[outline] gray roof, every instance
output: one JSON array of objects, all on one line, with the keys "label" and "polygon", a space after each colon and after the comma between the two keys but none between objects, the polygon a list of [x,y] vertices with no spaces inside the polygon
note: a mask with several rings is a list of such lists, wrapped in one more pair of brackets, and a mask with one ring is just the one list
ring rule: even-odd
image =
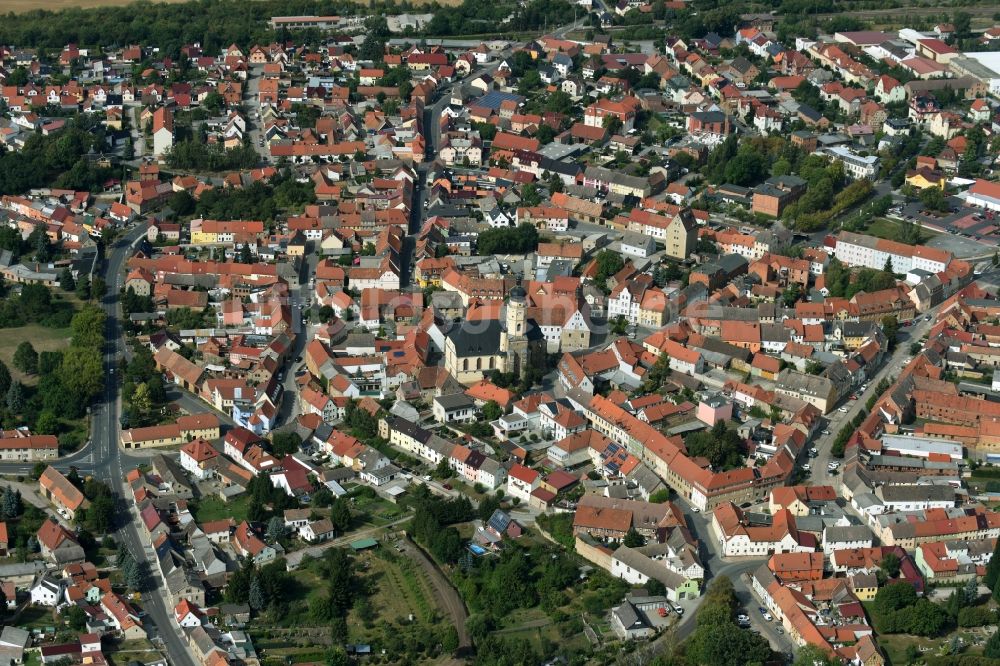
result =
[{"label": "gray roof", "polygon": [[501,325],[498,320],[489,320],[473,327],[463,325],[455,326],[448,332],[448,336],[455,348],[455,354],[458,358],[491,355],[496,354],[500,347]]},{"label": "gray roof", "polygon": [[444,395],[435,397],[434,401],[446,410],[460,409],[469,408],[474,406],[474,401],[468,396],[463,393],[456,393],[454,394]]},{"label": "gray roof", "polygon": [[883,485],[876,489],[876,494],[885,502],[914,502],[922,500],[931,501],[955,501],[955,489],[949,486],[903,485],[893,484],[891,485]]},{"label": "gray roof", "polygon": [[0,644],[7,646],[26,648],[30,645],[30,633],[26,630],[22,628],[11,626],[4,626],[0,638]]},{"label": "gray roof", "polygon": [[613,614],[617,617],[620,623],[626,630],[633,629],[641,629],[647,627],[646,623],[642,620],[638,612],[633,605],[629,601],[625,601],[619,606],[612,610]]},{"label": "gray roof", "polygon": [[847,542],[872,540],[872,531],[866,525],[850,525],[848,526],[830,526],[825,529],[824,534],[824,541],[829,543],[838,542]]}]

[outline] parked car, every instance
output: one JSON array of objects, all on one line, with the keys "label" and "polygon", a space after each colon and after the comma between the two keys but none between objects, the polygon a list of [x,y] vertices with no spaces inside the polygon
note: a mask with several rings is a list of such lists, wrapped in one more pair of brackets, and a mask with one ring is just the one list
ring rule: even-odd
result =
[{"label": "parked car", "polygon": [[811,470],[811,466],[809,463],[805,463],[801,465],[801,468],[805,471],[809,471]]},{"label": "parked car", "polygon": [[684,613],[684,609],[679,605],[674,603],[673,608],[674,612],[675,612],[679,615],[683,615]]},{"label": "parked car", "polygon": [[657,612],[660,617],[666,617],[668,613],[668,612],[667,608],[663,607],[662,607],[657,610]]}]

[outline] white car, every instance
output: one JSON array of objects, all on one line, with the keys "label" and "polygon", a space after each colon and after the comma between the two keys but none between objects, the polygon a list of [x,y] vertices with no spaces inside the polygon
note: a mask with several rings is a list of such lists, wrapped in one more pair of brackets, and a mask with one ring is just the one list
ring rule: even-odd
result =
[{"label": "white car", "polygon": [[841,463],[834,461],[832,461],[828,463],[828,468],[832,470],[839,468],[840,464]]},{"label": "white car", "polygon": [[828,429],[824,429],[821,434],[826,435],[832,434],[830,433],[832,432]]},{"label": "white car", "polygon": [[844,413],[848,412],[848,408],[846,407],[842,407],[837,411]]},{"label": "white car", "polygon": [[809,463],[805,463],[801,465],[801,468],[805,471],[809,471],[811,470],[811,466]]}]

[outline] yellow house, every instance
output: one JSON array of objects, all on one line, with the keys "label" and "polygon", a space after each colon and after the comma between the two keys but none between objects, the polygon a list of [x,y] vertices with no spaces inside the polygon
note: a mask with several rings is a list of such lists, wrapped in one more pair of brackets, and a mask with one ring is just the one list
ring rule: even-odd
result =
[{"label": "yellow house", "polygon": [[946,177],[942,172],[929,169],[925,167],[914,170],[909,170],[905,180],[906,184],[920,190],[936,187],[943,190],[946,185]]},{"label": "yellow house", "polygon": [[851,587],[856,597],[861,601],[870,601],[874,599],[878,591],[878,580],[874,574],[857,574],[849,578]]},{"label": "yellow house", "polygon": [[300,257],[304,256],[306,248],[306,238],[301,232],[297,232],[289,242],[286,248],[286,252],[289,257]]}]

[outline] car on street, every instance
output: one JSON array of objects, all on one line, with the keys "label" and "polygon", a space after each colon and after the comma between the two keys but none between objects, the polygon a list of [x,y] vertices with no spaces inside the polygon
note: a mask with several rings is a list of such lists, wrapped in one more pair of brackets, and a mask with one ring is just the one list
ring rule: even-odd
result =
[{"label": "car on street", "polygon": [[668,612],[667,608],[663,607],[657,609],[657,612],[660,617],[667,617]]},{"label": "car on street", "polygon": [[772,622],[773,618],[770,613],[765,610],[762,614],[763,619],[767,622]]},{"label": "car on street", "polygon": [[443,483],[443,488],[447,490],[452,490],[452,485],[449,483],[445,483],[444,485]]},{"label": "car on street", "polygon": [[684,609],[679,605],[674,603],[673,608],[674,612],[675,612],[679,615],[683,615],[684,613]]},{"label": "car on street", "polygon": [[821,434],[826,435],[832,434],[830,433],[832,432],[828,429],[825,429],[821,431]]},{"label": "car on street", "polygon": [[842,413],[846,413],[848,410],[848,408],[846,407],[840,407],[838,411]]},{"label": "car on street", "polygon": [[809,463],[805,463],[801,465],[801,468],[805,471],[809,471],[811,470],[811,466]]},{"label": "car on street", "polygon": [[748,615],[743,613],[742,613],[737,616],[737,622],[742,623],[749,623],[750,619]]}]

